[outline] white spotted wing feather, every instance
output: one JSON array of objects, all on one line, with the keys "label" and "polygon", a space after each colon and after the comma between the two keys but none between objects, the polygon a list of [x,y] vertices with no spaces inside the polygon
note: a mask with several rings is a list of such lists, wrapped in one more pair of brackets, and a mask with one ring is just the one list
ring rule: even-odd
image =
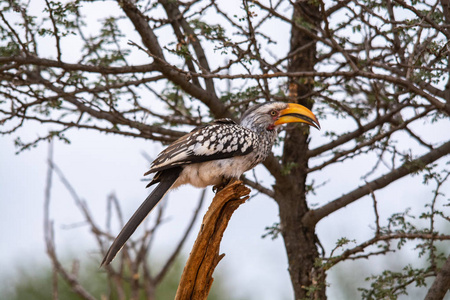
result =
[{"label": "white spotted wing feather", "polygon": [[188,164],[197,163],[245,155],[251,152],[257,145],[253,145],[258,139],[256,135],[253,131],[243,127],[228,119],[222,119],[208,125],[194,129],[193,131],[177,140],[160,153],[153,162],[151,168],[145,175],[174,167]]}]

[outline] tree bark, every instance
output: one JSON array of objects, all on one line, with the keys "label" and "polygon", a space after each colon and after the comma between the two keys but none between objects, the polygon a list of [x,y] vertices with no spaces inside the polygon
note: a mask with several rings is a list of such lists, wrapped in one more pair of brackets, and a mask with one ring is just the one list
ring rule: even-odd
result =
[{"label": "tree bark", "polygon": [[448,258],[441,269],[437,275],[433,284],[429,290],[425,298],[425,300],[439,300],[443,299],[450,288],[450,255]]},{"label": "tree bark", "polygon": [[219,261],[223,258],[224,254],[219,255],[220,244],[223,234],[234,211],[249,198],[250,189],[245,186],[241,181],[233,181],[222,190],[217,193],[204,217],[199,233],[185,267],[176,293],[175,300],[206,300],[213,282],[212,274]]},{"label": "tree bark", "polygon": [[[319,255],[316,245],[318,240],[315,231],[315,226],[303,226],[301,219],[309,210],[306,201],[306,182],[308,163],[307,157],[309,128],[297,124],[286,127],[286,132],[282,162],[285,173],[283,180],[277,180],[275,187],[275,198],[279,205],[280,215],[280,227],[287,253],[290,275],[296,299],[325,299],[325,274],[314,265]],[[316,44],[312,38],[293,26],[292,31],[290,52],[295,54],[289,62],[288,72],[304,71],[314,71],[314,66],[316,62]],[[295,78],[289,82],[289,94],[292,101],[311,108],[312,104],[308,96],[313,90],[313,79]],[[307,23],[312,28],[318,26],[320,17],[319,8],[313,4],[302,1],[296,1],[292,18],[294,22],[303,24]],[[300,51],[300,47],[306,47]]]}]

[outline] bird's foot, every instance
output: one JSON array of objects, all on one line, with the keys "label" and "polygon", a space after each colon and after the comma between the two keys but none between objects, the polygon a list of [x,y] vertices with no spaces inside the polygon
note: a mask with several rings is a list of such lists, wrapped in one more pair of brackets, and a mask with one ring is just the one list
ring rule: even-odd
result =
[{"label": "bird's foot", "polygon": [[231,182],[232,178],[223,178],[221,183],[217,185],[214,185],[212,188],[212,189],[214,193],[218,193],[220,191],[224,188]]}]

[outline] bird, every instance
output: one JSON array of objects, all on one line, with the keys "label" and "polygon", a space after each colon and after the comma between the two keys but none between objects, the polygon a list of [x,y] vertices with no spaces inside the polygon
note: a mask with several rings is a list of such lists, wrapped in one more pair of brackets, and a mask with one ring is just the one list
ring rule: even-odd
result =
[{"label": "bird", "polygon": [[209,186],[219,187],[233,178],[239,179],[243,173],[253,168],[267,158],[276,139],[279,128],[283,124],[296,122],[308,124],[320,130],[320,125],[315,115],[307,108],[299,104],[291,103],[270,101],[253,105],[244,112],[238,124],[229,118],[216,120],[208,125],[200,126],[178,139],[161,152],[152,163],[150,169],[143,175],[155,174],[148,186],[157,185],[128,221],[115,239],[104,257],[101,266],[109,265],[114,258],[137,228],[168,191],[186,184],[201,188]]}]

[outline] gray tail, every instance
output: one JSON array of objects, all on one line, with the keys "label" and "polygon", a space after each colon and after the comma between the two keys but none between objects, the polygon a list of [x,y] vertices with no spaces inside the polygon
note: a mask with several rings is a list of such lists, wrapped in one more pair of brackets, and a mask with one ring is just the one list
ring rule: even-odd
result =
[{"label": "gray tail", "polygon": [[125,225],[110,247],[103,260],[100,266],[106,266],[111,262],[137,228],[151,211],[164,196],[177,179],[182,170],[181,166],[162,171],[159,178],[160,182],[136,211],[130,219]]}]

